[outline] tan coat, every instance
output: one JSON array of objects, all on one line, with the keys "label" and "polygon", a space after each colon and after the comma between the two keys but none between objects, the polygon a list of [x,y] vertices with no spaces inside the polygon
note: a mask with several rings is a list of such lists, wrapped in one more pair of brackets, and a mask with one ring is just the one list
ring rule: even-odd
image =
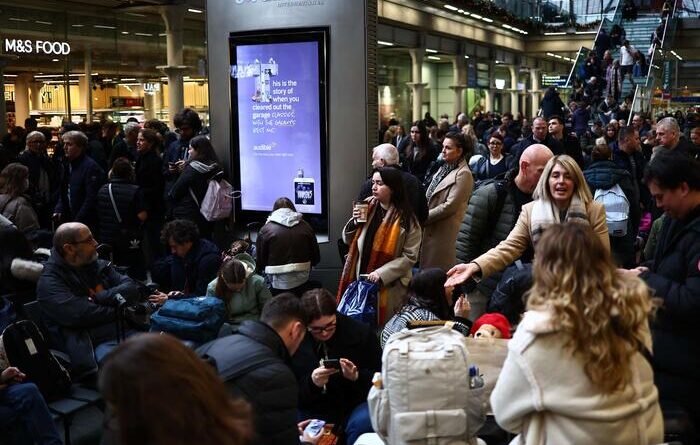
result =
[{"label": "tan coat", "polygon": [[[663,420],[651,366],[640,352],[631,356],[632,381],[621,390],[605,395],[593,384],[584,371],[584,362],[566,347],[570,335],[561,331],[550,313],[541,311],[528,311],[508,345],[508,354],[490,398],[491,404],[497,423],[504,429],[519,434],[510,444],[539,445],[551,444],[584,445],[600,444],[613,445],[654,445],[663,442]],[[652,340],[649,334],[644,345],[650,349]]]},{"label": "tan coat", "polygon": [[[387,289],[387,321],[402,306],[407,287],[412,277],[412,268],[417,261],[421,242],[421,229],[417,223],[412,225],[410,230],[400,229],[400,234],[394,252],[394,259],[375,270],[382,280],[383,287]],[[352,218],[346,224],[343,230],[343,241],[349,245],[353,240],[356,230],[361,230],[358,240],[358,258],[353,279],[357,279],[360,273],[361,262],[367,227],[377,211],[373,211],[368,217],[368,221],[357,228],[354,226]]]},{"label": "tan coat", "polygon": [[446,271],[456,264],[456,240],[460,225],[468,204],[473,188],[473,178],[466,161],[462,159],[458,168],[449,173],[437,186],[428,203],[429,212],[428,217],[424,224],[423,243],[420,256],[420,262],[421,268],[440,267]]},{"label": "tan coat", "polygon": [[[533,201],[523,206],[518,221],[506,239],[473,261],[479,266],[484,278],[501,271],[520,257],[531,243],[531,236],[530,225],[532,212],[535,202]],[[592,200],[588,205],[586,210],[591,227],[609,252],[610,246],[605,209],[603,205]]]}]

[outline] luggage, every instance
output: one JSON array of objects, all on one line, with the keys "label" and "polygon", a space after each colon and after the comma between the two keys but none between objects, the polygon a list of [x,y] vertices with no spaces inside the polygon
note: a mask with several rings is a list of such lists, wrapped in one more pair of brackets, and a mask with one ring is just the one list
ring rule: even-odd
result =
[{"label": "luggage", "polygon": [[338,312],[348,316],[353,319],[369,325],[376,329],[377,325],[377,302],[379,290],[379,285],[368,281],[356,280],[349,284],[344,293],[338,305]]},{"label": "luggage", "polygon": [[451,322],[445,325],[395,333],[390,337],[384,348],[382,362],[381,384],[375,383],[368,396],[368,402],[372,427],[388,445],[419,445],[423,444],[450,445],[474,443],[473,437],[484,422],[485,416],[484,387],[470,389],[469,358],[464,335],[452,330]]},{"label": "luggage", "polygon": [[151,324],[150,328],[151,332],[166,332],[184,340],[188,340],[198,343],[205,343],[216,338],[226,318],[226,312],[224,302],[217,297],[198,297],[185,299],[170,299],[150,317]]},{"label": "luggage", "polygon": [[57,360],[50,351],[48,346],[38,328],[32,321],[22,320],[9,325],[2,333],[2,346],[9,365],[16,367],[27,376],[27,380],[36,384],[44,397],[48,402],[65,397],[70,392],[71,380],[69,373]]}]

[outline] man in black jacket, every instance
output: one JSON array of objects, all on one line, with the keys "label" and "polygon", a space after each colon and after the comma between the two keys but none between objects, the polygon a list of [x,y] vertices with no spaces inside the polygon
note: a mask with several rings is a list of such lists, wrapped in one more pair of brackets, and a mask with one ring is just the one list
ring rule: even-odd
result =
[{"label": "man in black jacket", "polygon": [[542,117],[537,117],[533,120],[532,127],[532,135],[522,140],[513,146],[510,151],[513,161],[515,165],[519,164],[520,155],[530,146],[534,144],[540,144],[544,145],[550,149],[554,155],[565,154],[562,144],[551,135],[548,132],[548,122]]},{"label": "man in black jacket", "polygon": [[244,321],[236,334],[220,338],[204,345],[198,349],[197,353],[213,362],[220,376],[234,395],[243,396],[253,407],[255,415],[255,427],[257,436],[253,443],[264,445],[293,444],[299,443],[297,425],[298,388],[295,376],[289,366],[292,354],[298,349],[306,334],[307,318],[298,297],[290,293],[284,293],[270,299],[263,308],[259,321]]},{"label": "man in black jacket", "polygon": [[700,431],[700,374],[700,331],[696,328],[700,313],[700,163],[675,150],[663,150],[654,157],[645,170],[644,179],[658,207],[664,211],[666,216],[658,237],[658,242],[652,259],[643,265],[626,273],[639,276],[652,289],[654,297],[661,299],[662,303],[652,323],[654,354],[653,361],[656,387],[658,387],[662,407],[668,402],[673,402],[683,407],[689,414],[696,431]]},{"label": "man in black jacket", "polygon": [[[402,171],[403,182],[405,191],[415,215],[421,227],[428,216],[428,207],[424,189],[417,177],[408,172]],[[373,149],[372,168],[376,169],[384,167],[392,167],[400,170],[398,149],[391,144],[385,143],[377,146]],[[357,200],[361,201],[368,197],[372,194],[372,182],[370,177],[363,184]]]},{"label": "man in black jacket", "polygon": [[576,136],[566,132],[565,123],[562,117],[558,115],[553,115],[549,118],[548,127],[549,136],[550,135],[561,144],[563,148],[563,154],[569,155],[576,161],[582,171],[584,168],[584,160],[580,142]]},{"label": "man in black jacket", "polygon": [[115,345],[116,333],[116,319],[117,293],[130,301],[138,291],[137,285],[128,277],[119,273],[106,261],[98,260],[96,251],[97,243],[88,227],[80,223],[67,223],[58,227],[54,236],[52,253],[37,283],[37,298],[51,336],[52,343],[69,355],[73,374],[78,376],[93,373],[97,370],[97,365]]}]

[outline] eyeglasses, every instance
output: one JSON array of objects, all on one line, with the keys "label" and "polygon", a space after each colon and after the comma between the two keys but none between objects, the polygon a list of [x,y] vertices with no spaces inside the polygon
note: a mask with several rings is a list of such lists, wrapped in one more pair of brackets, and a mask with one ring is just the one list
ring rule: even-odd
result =
[{"label": "eyeglasses", "polygon": [[491,141],[490,140],[489,145],[502,145],[502,142],[498,141]]},{"label": "eyeglasses", "polygon": [[312,333],[318,334],[326,332],[330,332],[336,329],[336,321],[334,321],[322,327],[318,327],[312,326],[308,327],[307,330]]},{"label": "eyeglasses", "polygon": [[75,245],[87,243],[95,243],[96,241],[93,236],[94,235],[89,235],[89,237],[85,239],[80,241],[76,241],[67,243],[68,244]]}]

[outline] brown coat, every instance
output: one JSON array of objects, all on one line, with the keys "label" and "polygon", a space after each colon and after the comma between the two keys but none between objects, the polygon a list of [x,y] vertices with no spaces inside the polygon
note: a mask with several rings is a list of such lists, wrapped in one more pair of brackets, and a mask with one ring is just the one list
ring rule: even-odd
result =
[{"label": "brown coat", "polygon": [[[394,259],[375,270],[382,280],[382,284],[387,290],[387,321],[402,305],[407,288],[412,276],[412,268],[417,260],[421,242],[421,227],[416,223],[408,231],[402,228],[395,248]],[[368,217],[368,221],[357,228],[351,218],[343,229],[343,241],[347,244],[351,243],[357,229],[361,230],[358,240],[358,259],[353,279],[357,279],[360,273],[361,261],[367,229],[376,212],[374,210]]]},{"label": "brown coat", "polygon": [[440,267],[446,271],[456,264],[456,240],[460,225],[468,204],[473,188],[473,178],[466,161],[462,160],[457,168],[448,174],[436,187],[428,203],[429,211],[428,217],[424,224],[423,242],[421,249],[420,262],[421,268]]},{"label": "brown coat", "polygon": [[[502,241],[495,247],[473,260],[480,268],[484,278],[502,270],[519,258],[531,242],[531,236],[530,225],[532,212],[535,202],[533,201],[523,206],[518,221],[506,239]],[[591,227],[609,252],[610,246],[605,209],[603,205],[592,200],[587,206],[586,210]]]}]

